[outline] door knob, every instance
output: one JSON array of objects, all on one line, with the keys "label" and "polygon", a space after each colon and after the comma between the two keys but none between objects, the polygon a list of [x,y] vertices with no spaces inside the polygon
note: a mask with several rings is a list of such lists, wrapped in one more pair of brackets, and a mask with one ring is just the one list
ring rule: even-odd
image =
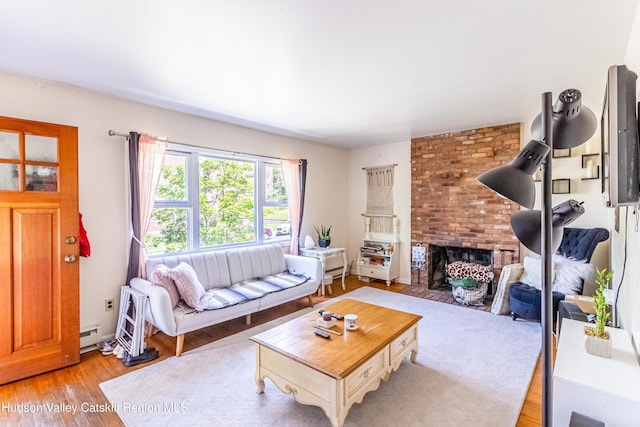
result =
[{"label": "door knob", "polygon": [[65,262],[70,263],[75,262],[77,259],[78,258],[74,255],[72,254],[64,256],[64,260]]},{"label": "door knob", "polygon": [[65,243],[68,244],[74,244],[76,241],[76,237],[74,236],[67,236],[65,239]]}]

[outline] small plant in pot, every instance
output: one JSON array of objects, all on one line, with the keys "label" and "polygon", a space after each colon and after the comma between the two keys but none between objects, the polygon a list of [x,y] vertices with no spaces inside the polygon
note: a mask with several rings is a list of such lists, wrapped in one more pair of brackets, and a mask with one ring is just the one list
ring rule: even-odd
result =
[{"label": "small plant in pot", "polygon": [[609,271],[605,268],[601,270],[597,270],[596,279],[597,288],[593,298],[596,315],[595,326],[584,326],[585,338],[585,348],[588,353],[604,357],[610,358],[612,351],[612,343],[609,334],[604,328],[611,314],[607,310],[607,304],[604,292],[613,276],[613,272]]},{"label": "small plant in pot", "polygon": [[317,234],[318,244],[319,247],[324,248],[329,247],[331,242],[331,238],[330,233],[332,225],[328,226],[321,225],[320,227],[314,227]]}]

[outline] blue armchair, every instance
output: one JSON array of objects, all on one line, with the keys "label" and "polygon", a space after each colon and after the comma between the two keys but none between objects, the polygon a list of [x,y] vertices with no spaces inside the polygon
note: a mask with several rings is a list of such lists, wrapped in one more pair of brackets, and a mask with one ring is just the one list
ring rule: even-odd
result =
[{"label": "blue armchair", "polygon": [[[609,238],[609,231],[603,228],[595,228],[587,229],[566,227],[563,231],[563,238],[557,253],[568,258],[590,262],[592,256],[595,249],[599,243]],[[508,291],[509,299],[509,307],[513,320],[520,318],[540,322],[541,318],[541,290],[523,283],[520,282],[511,284]],[[559,302],[565,298],[565,294],[553,291],[553,319],[555,320]],[[582,293],[584,281],[578,294]]]}]

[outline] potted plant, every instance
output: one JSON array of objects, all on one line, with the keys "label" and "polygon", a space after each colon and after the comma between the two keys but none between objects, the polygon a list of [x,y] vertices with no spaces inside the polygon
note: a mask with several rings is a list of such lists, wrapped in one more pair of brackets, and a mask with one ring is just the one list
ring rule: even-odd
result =
[{"label": "potted plant", "polygon": [[609,271],[605,268],[601,270],[597,270],[596,279],[597,288],[593,298],[594,308],[596,312],[595,326],[584,326],[585,338],[585,348],[588,353],[604,357],[610,358],[612,351],[612,343],[609,334],[604,328],[611,314],[607,310],[607,304],[604,292],[613,276],[613,272]]},{"label": "potted plant", "polygon": [[317,234],[318,243],[318,247],[325,248],[330,246],[331,238],[330,233],[331,229],[331,225],[327,227],[323,225],[321,225],[319,229],[316,225],[316,227],[314,227]]}]

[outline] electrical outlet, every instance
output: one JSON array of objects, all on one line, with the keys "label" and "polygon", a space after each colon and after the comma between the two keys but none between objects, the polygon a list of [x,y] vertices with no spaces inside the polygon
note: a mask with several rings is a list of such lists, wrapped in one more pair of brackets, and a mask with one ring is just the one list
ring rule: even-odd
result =
[{"label": "electrical outlet", "polygon": [[111,311],[115,309],[115,306],[114,299],[106,299],[105,302],[105,311]]}]

